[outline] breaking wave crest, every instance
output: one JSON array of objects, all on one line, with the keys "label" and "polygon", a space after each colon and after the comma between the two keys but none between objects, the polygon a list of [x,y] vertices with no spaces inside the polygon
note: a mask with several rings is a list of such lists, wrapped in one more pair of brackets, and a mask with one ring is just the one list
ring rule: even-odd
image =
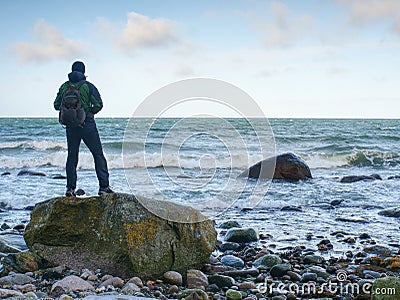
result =
[{"label": "breaking wave crest", "polygon": [[[196,168],[212,169],[217,168],[244,168],[249,167],[248,156],[235,155],[231,157],[221,158],[216,158],[209,156],[202,157],[184,156],[180,156],[173,154],[167,154],[162,156],[159,154],[147,154],[145,162],[143,152],[137,152],[125,158],[125,166],[121,154],[105,154],[108,164],[109,169],[134,168],[154,168],[159,167]],[[67,155],[66,151],[59,151],[34,157],[24,157],[4,156],[0,157],[0,168],[8,169],[31,168],[51,166],[64,168]],[[91,153],[81,151],[79,157],[78,169],[91,169],[95,167]],[[250,162],[255,164],[260,158],[256,158]]]},{"label": "breaking wave crest", "polygon": [[396,153],[390,153],[375,151],[365,150],[367,151],[355,151],[351,153],[340,154],[330,155],[321,154],[311,155],[304,155],[303,157],[310,167],[311,168],[332,168],[349,166],[360,167],[382,167],[386,166],[388,167],[392,167],[400,165],[400,156]]},{"label": "breaking wave crest", "polygon": [[8,142],[0,143],[0,150],[14,150],[12,149],[19,150],[24,149],[28,150],[28,149],[40,151],[51,150],[56,150],[67,149],[67,147],[66,142],[46,141],[28,141],[20,142],[16,141],[14,142]]},{"label": "breaking wave crest", "polygon": [[[261,157],[248,157],[247,153],[241,154],[232,154],[232,156],[213,157],[209,155],[205,156],[191,156],[177,155],[172,153],[160,155],[159,153],[150,154],[146,154],[146,162],[142,152],[137,152],[128,156],[125,160],[125,165],[121,154],[107,154],[106,150],[106,155],[108,163],[110,169],[158,167],[195,168],[203,168],[207,169],[222,168],[233,168],[244,169],[261,160]],[[391,167],[400,165],[400,156],[396,153],[388,153],[376,151],[356,151],[352,153],[332,155],[318,154],[306,154],[296,153],[306,161],[310,168],[333,168],[349,166],[362,167],[382,167],[387,166]],[[67,153],[63,147],[63,151],[41,152],[37,155],[22,156],[4,155],[0,156],[0,168],[12,169],[23,168],[31,168],[47,166],[65,167]],[[80,151],[78,168],[83,169],[92,169],[94,166],[92,155],[88,152]],[[61,143],[53,143],[50,147],[61,147]]]}]

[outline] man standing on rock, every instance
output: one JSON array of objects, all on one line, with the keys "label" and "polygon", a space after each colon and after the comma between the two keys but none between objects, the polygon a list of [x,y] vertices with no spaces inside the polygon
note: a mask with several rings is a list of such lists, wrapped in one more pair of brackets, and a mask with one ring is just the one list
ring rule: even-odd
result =
[{"label": "man standing on rock", "polygon": [[[109,176],[107,162],[104,156],[100,139],[94,118],[94,115],[102,109],[103,103],[99,92],[95,86],[86,80],[84,63],[80,61],[75,61],[72,66],[72,72],[68,74],[68,81],[61,85],[54,102],[54,108],[60,111],[60,122],[66,126],[66,132],[68,151],[68,155],[66,164],[67,184],[66,196],[75,196],[77,176],[76,168],[78,163],[79,150],[81,139],[86,144],[93,156],[94,160],[96,173],[99,183],[99,195],[114,193],[109,186]],[[76,100],[75,106],[71,106],[72,101]]]}]

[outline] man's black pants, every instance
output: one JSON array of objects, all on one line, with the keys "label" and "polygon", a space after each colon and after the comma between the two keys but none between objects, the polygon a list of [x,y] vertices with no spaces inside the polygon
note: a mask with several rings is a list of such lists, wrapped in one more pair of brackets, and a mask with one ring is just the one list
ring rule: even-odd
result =
[{"label": "man's black pants", "polygon": [[104,156],[102,147],[96,124],[93,118],[86,118],[84,125],[81,127],[67,127],[66,131],[68,150],[68,155],[66,164],[67,184],[67,188],[76,189],[77,174],[76,170],[78,162],[79,150],[81,139],[83,141],[93,155],[97,177],[99,181],[100,189],[109,187],[109,174],[106,160]]}]

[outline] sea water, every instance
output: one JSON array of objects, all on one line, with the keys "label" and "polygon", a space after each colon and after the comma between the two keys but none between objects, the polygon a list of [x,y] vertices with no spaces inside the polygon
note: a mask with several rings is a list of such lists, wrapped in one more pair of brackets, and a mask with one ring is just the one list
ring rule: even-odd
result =
[{"label": "sea water", "polygon": [[[146,132],[145,145],[141,139],[126,140],[125,130],[129,120],[122,118],[100,118],[96,120],[109,168],[111,186],[118,192],[132,193],[151,198],[163,198],[198,208],[218,222],[229,219],[236,219],[244,226],[251,226],[271,236],[268,243],[282,247],[306,243],[307,234],[330,238],[335,245],[336,239],[330,235],[338,230],[355,237],[365,232],[381,243],[399,247],[399,219],[380,216],[378,211],[399,206],[400,192],[400,179],[387,179],[391,176],[400,175],[400,120],[329,119],[268,119],[274,137],[269,137],[268,154],[292,152],[301,157],[310,167],[313,179],[298,182],[246,180],[237,176],[250,165],[266,157],[257,148],[257,134],[262,135],[269,132],[269,128],[255,133],[244,119],[226,119],[238,137],[229,137],[232,133],[212,119],[199,118],[186,121],[184,126],[174,127],[181,119],[158,119]],[[1,118],[0,123],[0,175],[0,201],[6,212],[0,214],[0,223],[6,222],[11,225],[29,221],[29,210],[24,209],[39,202],[65,193],[66,179],[54,179],[56,175],[65,175],[65,164],[67,153],[65,130],[54,118]],[[78,188],[82,188],[88,195],[97,195],[98,183],[94,170],[93,157],[82,142],[78,167]],[[379,174],[383,180],[340,183],[341,177],[351,175],[369,175],[374,173]],[[137,132],[129,128],[131,136],[141,136],[143,130],[147,130],[145,120],[137,119],[135,124]],[[22,169],[40,172],[47,176],[17,176]],[[216,211],[214,203],[207,205],[209,199],[219,199],[223,205]],[[335,207],[329,204],[334,200],[343,201]],[[286,206],[292,206],[298,210],[281,210]],[[255,194],[257,202],[246,201]],[[264,126],[266,120],[252,120]],[[245,144],[245,148],[236,147],[235,142]],[[124,142],[129,151],[123,152]]]}]

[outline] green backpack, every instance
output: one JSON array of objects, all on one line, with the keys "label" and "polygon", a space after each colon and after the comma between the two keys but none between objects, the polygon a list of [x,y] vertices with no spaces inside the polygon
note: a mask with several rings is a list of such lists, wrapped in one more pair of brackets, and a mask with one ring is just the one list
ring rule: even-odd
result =
[{"label": "green backpack", "polygon": [[63,125],[70,127],[78,127],[83,125],[86,117],[86,114],[82,106],[80,91],[80,87],[87,81],[83,80],[75,83],[68,82],[66,88],[65,92],[63,93],[60,107],[59,116],[59,122]]}]

